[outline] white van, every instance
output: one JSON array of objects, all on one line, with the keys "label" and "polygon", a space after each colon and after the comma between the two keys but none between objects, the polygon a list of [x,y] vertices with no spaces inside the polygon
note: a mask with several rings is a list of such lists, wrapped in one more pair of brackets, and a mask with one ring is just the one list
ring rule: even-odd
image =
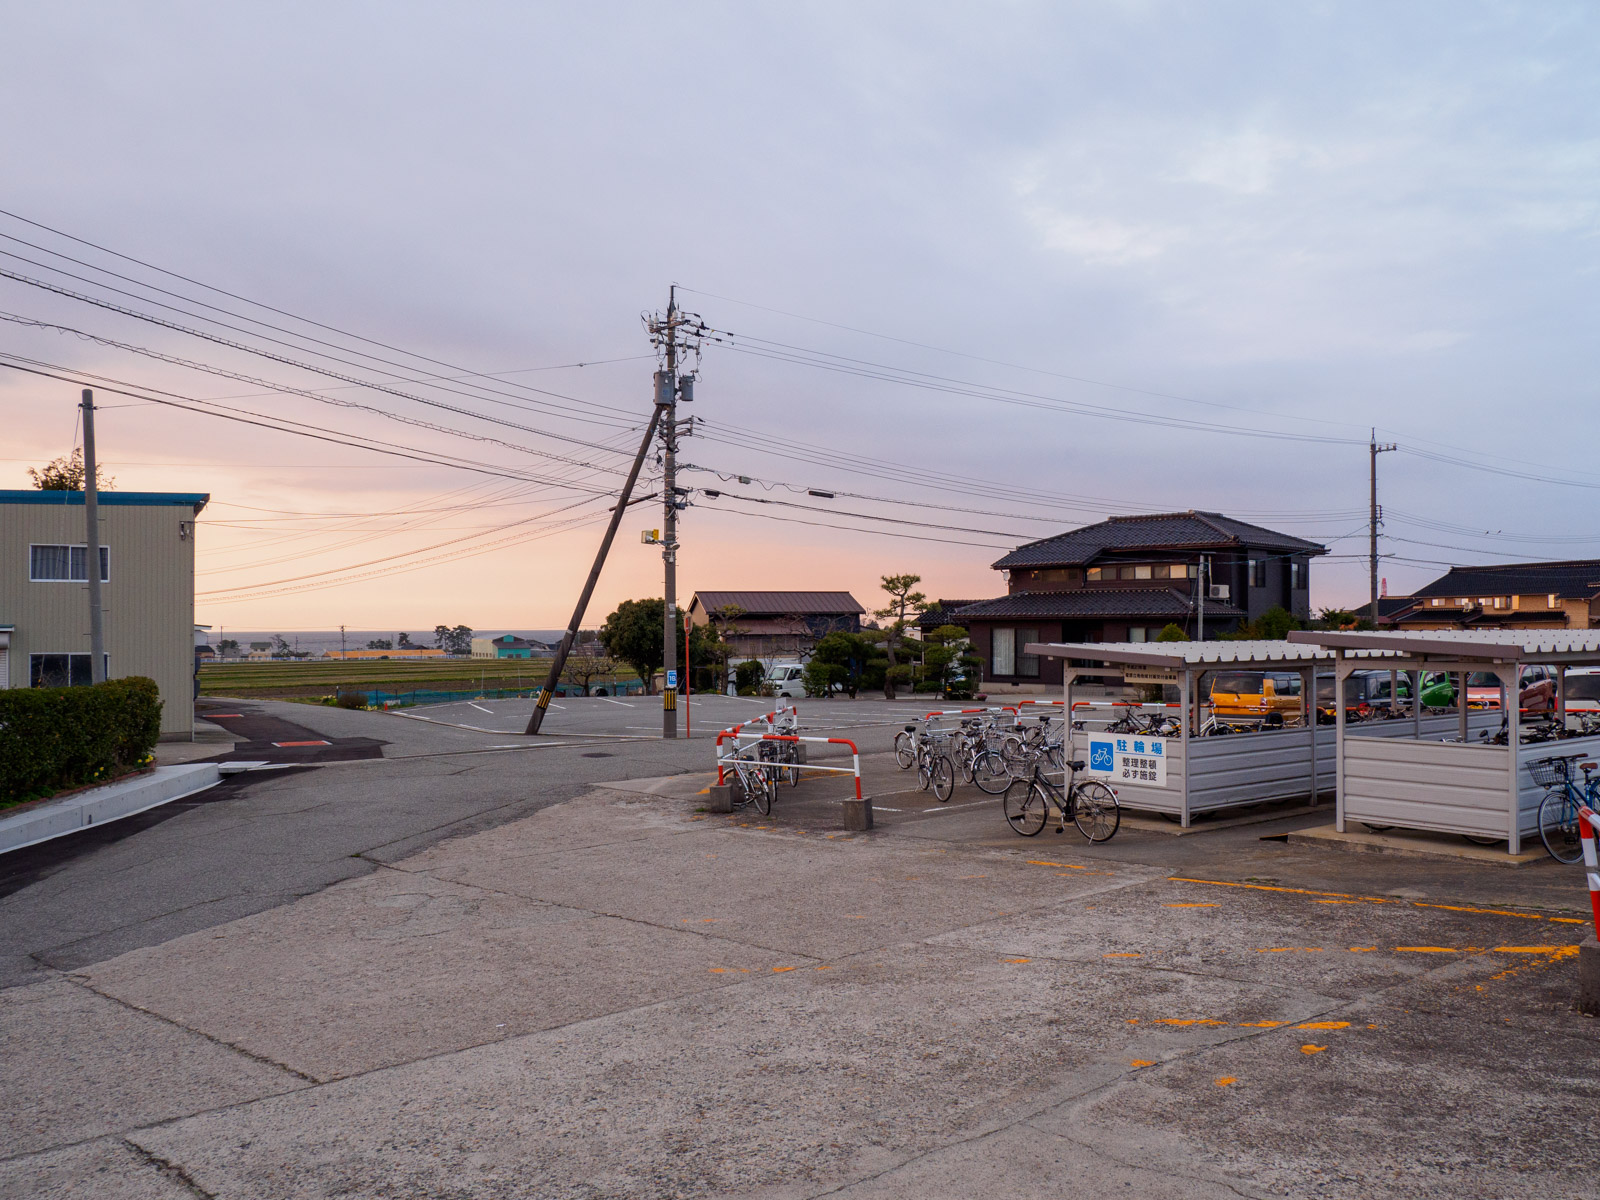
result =
[{"label": "white van", "polygon": [[776,697],[803,698],[806,694],[803,678],[803,668],[801,664],[792,662],[774,663],[764,680],[771,685]]}]

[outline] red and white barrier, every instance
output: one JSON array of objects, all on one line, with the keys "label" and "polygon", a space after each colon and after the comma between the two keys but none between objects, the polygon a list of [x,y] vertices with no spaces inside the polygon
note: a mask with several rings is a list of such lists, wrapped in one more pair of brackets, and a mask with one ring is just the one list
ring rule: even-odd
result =
[{"label": "red and white barrier", "polygon": [[[849,774],[854,776],[855,799],[862,800],[859,751],[853,740],[841,738],[806,736],[765,732],[740,733],[736,727],[718,734],[716,741],[718,785],[724,784],[726,765],[739,755],[741,738],[753,745],[764,742],[840,744],[850,748],[852,760],[852,767],[834,767],[807,762],[804,766],[805,771]],[[781,768],[792,764],[761,762],[763,766]],[[724,741],[732,738],[732,751],[724,754]]]},{"label": "red and white barrier", "polygon": [[1579,819],[1582,850],[1596,929],[1596,936],[1600,939],[1600,861],[1597,857],[1596,846],[1596,832],[1600,827],[1600,817],[1586,806],[1580,806]]}]

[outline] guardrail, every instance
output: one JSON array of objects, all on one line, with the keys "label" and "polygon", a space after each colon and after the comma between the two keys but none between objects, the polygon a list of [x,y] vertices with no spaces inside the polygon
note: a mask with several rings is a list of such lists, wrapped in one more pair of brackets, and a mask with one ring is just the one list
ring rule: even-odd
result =
[{"label": "guardrail", "polygon": [[1585,805],[1580,807],[1579,820],[1582,849],[1596,930],[1596,936],[1600,939],[1600,862],[1597,858],[1596,847],[1596,831],[1600,829],[1600,817]]},{"label": "guardrail", "polygon": [[[803,768],[808,771],[849,774],[854,776],[854,798],[858,801],[862,799],[859,751],[854,741],[842,738],[806,736],[766,732],[752,733],[737,732],[737,727],[718,734],[716,741],[718,786],[724,785],[727,764],[740,757],[741,739],[747,739],[752,746],[765,742],[839,744],[850,747],[853,765],[847,768],[805,763]],[[752,759],[748,761],[777,769],[787,765]],[[730,753],[724,754],[723,750],[725,739],[733,739],[733,746]]]}]

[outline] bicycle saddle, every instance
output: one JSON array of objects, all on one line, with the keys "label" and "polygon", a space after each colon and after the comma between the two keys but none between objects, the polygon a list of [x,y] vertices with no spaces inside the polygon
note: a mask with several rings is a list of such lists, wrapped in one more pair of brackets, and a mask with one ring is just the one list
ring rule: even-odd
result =
[{"label": "bicycle saddle", "polygon": [[1074,771],[1084,770],[1086,765],[1085,760],[1072,760],[1067,765]]},{"label": "bicycle saddle", "polygon": [[1578,764],[1581,770],[1587,772],[1596,770],[1600,764],[1593,762],[1583,762]]},{"label": "bicycle saddle", "polygon": [[917,732],[917,727],[914,725],[906,725],[903,730],[908,733],[913,733]]}]

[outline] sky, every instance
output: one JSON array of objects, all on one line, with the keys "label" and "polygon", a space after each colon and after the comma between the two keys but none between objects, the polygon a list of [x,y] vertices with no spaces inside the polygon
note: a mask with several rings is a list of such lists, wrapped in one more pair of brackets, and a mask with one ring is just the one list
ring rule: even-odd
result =
[{"label": "sky", "polygon": [[[680,483],[695,489],[681,521],[680,589],[847,589],[874,608],[882,574],[917,572],[928,595],[979,599],[1005,590],[991,564],[1009,547],[1118,513],[1216,510],[1327,544],[1311,575],[1315,609],[1364,601],[1369,430],[1398,448],[1379,457],[1383,578],[1400,595],[1458,564],[1599,556],[1595,312],[1600,253],[1600,10],[1581,4],[956,3],[775,5],[25,4],[4,0],[0,31],[11,52],[0,85],[0,355],[61,379],[0,368],[0,487],[28,487],[25,470],[72,449],[81,382],[97,376],[99,450],[119,488],[210,493],[197,541],[197,621],[237,628],[556,628],[565,624],[650,409],[654,355],[640,318],[677,298],[707,325]],[[621,599],[661,594],[662,558],[639,534],[663,523],[657,500],[627,514],[585,622],[596,625]],[[660,488],[652,456],[640,491]]]}]

